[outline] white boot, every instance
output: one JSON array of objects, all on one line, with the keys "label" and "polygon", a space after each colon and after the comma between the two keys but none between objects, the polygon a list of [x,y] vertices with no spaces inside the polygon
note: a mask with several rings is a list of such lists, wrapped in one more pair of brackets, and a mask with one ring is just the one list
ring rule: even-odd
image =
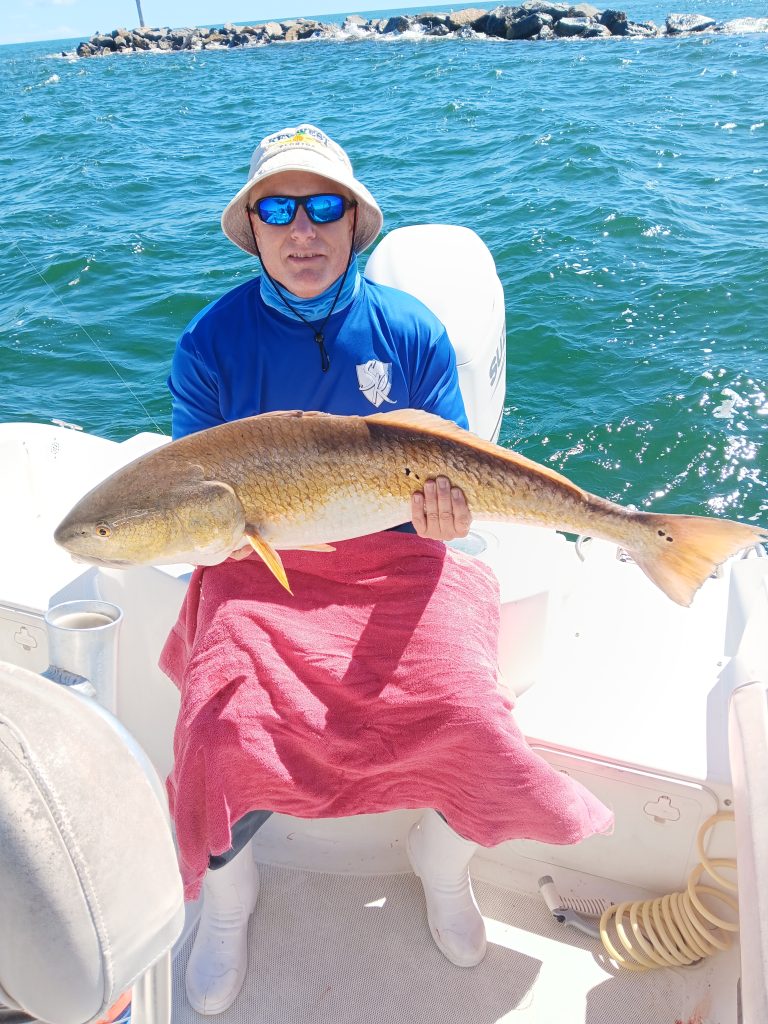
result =
[{"label": "white boot", "polygon": [[259,888],[259,877],[249,844],[226,865],[216,870],[208,870],[203,885],[204,899],[200,922],[186,972],[186,993],[191,1006],[201,1014],[215,1014],[226,1010],[234,1001],[241,989],[247,969],[247,936],[249,919],[254,909]]},{"label": "white boot", "polygon": [[439,949],[455,965],[464,967],[475,966],[483,959],[486,951],[485,925],[473,895],[468,869],[469,863],[478,845],[462,838],[433,810],[428,810],[417,824],[410,830],[407,840],[407,852],[414,871],[421,880],[426,897],[428,921],[432,935]]}]

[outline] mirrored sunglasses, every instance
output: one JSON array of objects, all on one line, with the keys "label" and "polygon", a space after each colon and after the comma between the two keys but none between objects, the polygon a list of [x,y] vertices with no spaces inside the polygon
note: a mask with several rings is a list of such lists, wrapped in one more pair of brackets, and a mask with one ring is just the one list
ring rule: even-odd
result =
[{"label": "mirrored sunglasses", "polygon": [[355,202],[337,194],[313,194],[306,196],[270,196],[259,199],[250,209],[257,214],[262,222],[272,225],[287,225],[293,222],[300,205],[304,208],[310,220],[316,224],[326,224],[339,221],[348,209],[356,205]]}]

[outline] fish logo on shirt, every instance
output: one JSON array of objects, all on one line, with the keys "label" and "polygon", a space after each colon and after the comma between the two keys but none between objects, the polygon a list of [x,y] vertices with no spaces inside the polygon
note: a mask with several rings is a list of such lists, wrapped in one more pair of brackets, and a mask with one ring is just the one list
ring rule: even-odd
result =
[{"label": "fish logo on shirt", "polygon": [[359,388],[365,396],[375,407],[379,407],[384,401],[390,404],[398,404],[388,397],[392,385],[391,374],[391,363],[384,363],[372,359],[356,366]]}]

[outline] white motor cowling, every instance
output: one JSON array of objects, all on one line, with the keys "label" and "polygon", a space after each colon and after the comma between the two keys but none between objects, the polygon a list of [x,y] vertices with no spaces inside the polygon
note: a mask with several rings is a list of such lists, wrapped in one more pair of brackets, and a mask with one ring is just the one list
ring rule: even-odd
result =
[{"label": "white motor cowling", "polygon": [[471,430],[484,438],[498,440],[505,398],[506,360],[506,338],[504,296],[491,253],[477,234],[466,227],[438,224],[400,227],[387,234],[369,258],[365,271],[366,279],[406,291],[423,302],[444,323],[456,353],[460,385]]},{"label": "white motor cowling", "polygon": [[84,1024],[100,1019],[112,1005],[170,951],[184,924],[183,892],[162,786],[143,751],[115,718],[92,701],[27,670],[0,661],[0,1004],[50,1024]]}]

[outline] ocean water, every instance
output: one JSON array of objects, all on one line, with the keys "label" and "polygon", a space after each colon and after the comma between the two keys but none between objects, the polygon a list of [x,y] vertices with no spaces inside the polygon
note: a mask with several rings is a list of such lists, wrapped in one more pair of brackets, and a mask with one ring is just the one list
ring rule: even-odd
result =
[{"label": "ocean water", "polygon": [[[412,223],[450,222],[475,228],[492,252],[506,296],[508,375],[502,441],[597,493],[645,508],[768,520],[768,33],[650,40],[564,41],[530,44],[477,40],[319,41],[228,52],[135,55],[80,61],[60,57],[74,42],[0,46],[0,200],[2,204],[0,330],[0,420],[65,421],[118,440],[142,430],[169,430],[169,400],[164,382],[176,337],[199,308],[258,269],[219,232],[220,211],[245,179],[251,150],[263,134],[308,119],[339,139],[385,211],[385,230]],[[765,14],[758,4],[723,1],[685,8],[724,19]],[[668,10],[643,0],[628,15],[662,22]]]}]

